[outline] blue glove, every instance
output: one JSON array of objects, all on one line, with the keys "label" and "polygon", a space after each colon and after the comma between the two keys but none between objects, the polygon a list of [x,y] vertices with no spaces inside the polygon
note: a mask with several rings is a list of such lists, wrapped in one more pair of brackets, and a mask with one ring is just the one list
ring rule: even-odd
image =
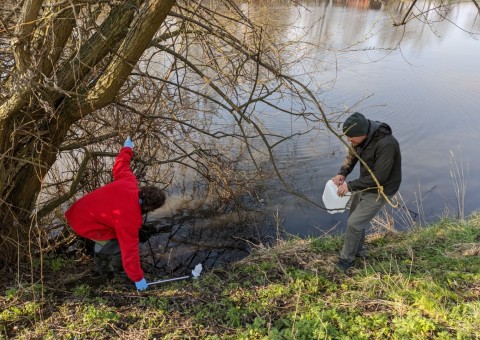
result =
[{"label": "blue glove", "polygon": [[133,149],[134,145],[130,137],[131,136],[128,136],[124,143],[124,147],[128,147],[132,149]]},{"label": "blue glove", "polygon": [[135,283],[136,287],[138,291],[142,291],[146,290],[148,286],[146,281],[145,278],[142,278],[140,281],[136,282]]}]

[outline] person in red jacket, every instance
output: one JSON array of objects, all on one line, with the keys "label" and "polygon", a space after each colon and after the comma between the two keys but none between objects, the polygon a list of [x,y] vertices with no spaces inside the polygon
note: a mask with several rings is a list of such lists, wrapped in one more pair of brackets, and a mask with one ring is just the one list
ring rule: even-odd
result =
[{"label": "person in red jacket", "polygon": [[111,277],[115,271],[121,271],[122,267],[129,278],[135,282],[136,288],[140,291],[147,289],[147,283],[140,263],[139,248],[139,233],[142,223],[142,214],[152,211],[162,206],[165,201],[165,195],[163,191],[153,186],[138,188],[138,182],[130,167],[130,161],[133,155],[133,144],[129,136],[116,158],[113,168],[114,181],[99,188],[77,200],[67,211],[65,215],[69,224],[78,235],[95,241],[94,256],[96,269],[100,274]]}]

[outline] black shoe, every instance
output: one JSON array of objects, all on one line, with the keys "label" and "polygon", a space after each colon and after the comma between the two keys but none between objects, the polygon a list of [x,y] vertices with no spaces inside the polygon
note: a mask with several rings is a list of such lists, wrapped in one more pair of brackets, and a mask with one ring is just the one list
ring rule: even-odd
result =
[{"label": "black shoe", "polygon": [[113,271],[103,272],[99,272],[98,270],[94,270],[93,273],[92,277],[96,278],[97,279],[103,280],[108,282],[113,280],[115,278],[115,274]]},{"label": "black shoe", "polygon": [[115,273],[113,272],[108,272],[104,274],[104,278],[105,277],[107,281],[112,281],[115,277]]},{"label": "black shoe", "polygon": [[350,262],[344,259],[342,259],[340,258],[338,262],[337,262],[335,266],[337,270],[339,270],[346,273],[353,265],[353,262]]}]

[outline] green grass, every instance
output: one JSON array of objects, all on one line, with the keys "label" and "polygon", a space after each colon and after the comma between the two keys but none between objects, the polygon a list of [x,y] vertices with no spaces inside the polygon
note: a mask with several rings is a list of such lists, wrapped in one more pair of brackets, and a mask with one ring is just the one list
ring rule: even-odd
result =
[{"label": "green grass", "polygon": [[89,281],[89,277],[81,274],[89,263],[73,265],[72,261],[49,259],[40,285],[9,285],[0,294],[0,337],[67,339],[152,338],[173,339],[193,337],[207,339],[470,339],[480,337],[480,216],[475,215],[464,221],[443,220],[428,227],[405,232],[374,235],[367,242],[368,257],[366,261],[359,261],[349,276],[334,270],[336,256],[342,244],[342,237],[329,236],[324,238],[287,240],[270,249],[257,249],[246,259],[223,268],[205,272],[198,281],[180,282],[163,285],[139,295],[127,280],[104,284]]}]

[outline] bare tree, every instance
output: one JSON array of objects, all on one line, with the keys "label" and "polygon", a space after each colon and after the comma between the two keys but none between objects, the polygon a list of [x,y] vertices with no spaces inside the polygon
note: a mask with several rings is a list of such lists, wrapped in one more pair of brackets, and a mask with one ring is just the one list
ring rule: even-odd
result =
[{"label": "bare tree", "polygon": [[[48,214],[79,192],[85,192],[109,180],[109,162],[118,149],[119,142],[129,134],[135,139],[139,152],[136,170],[140,179],[168,183],[169,179],[161,167],[167,164],[180,164],[192,168],[217,185],[217,194],[228,196],[229,184],[226,179],[229,173],[238,179],[237,185],[242,187],[242,180],[235,162],[221,148],[236,152],[238,157],[249,155],[260,169],[259,157],[273,159],[274,146],[290,137],[267,134],[255,113],[256,105],[267,105],[281,112],[316,122],[322,118],[313,113],[312,104],[319,106],[314,97],[305,95],[306,86],[282,73],[285,63],[265,27],[254,25],[231,0],[217,1],[204,6],[202,1],[162,1],[158,0],[96,1],[26,0],[19,4],[12,0],[1,4],[1,26],[0,161],[2,171],[0,175],[0,260],[6,263],[14,261],[27,252],[39,236],[38,219]],[[287,110],[278,105],[285,95],[295,99],[301,105],[297,112]],[[261,151],[259,143],[268,146]]]}]

